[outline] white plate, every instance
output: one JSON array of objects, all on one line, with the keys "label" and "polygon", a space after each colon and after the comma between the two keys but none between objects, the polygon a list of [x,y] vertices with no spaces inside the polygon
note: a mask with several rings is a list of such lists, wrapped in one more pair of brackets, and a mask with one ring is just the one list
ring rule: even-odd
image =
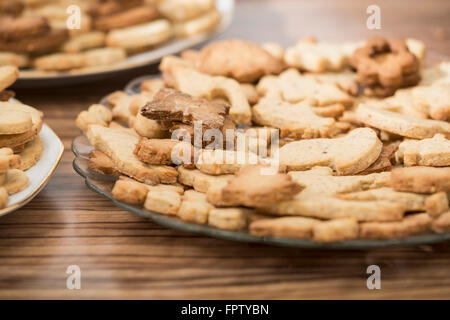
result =
[{"label": "white plate", "polygon": [[43,153],[39,161],[32,167],[25,172],[29,179],[29,185],[22,191],[12,195],[9,197],[9,201],[7,207],[0,209],[0,216],[5,215],[23,206],[33,199],[44,187],[56,169],[61,159],[64,149],[62,142],[49,126],[44,124],[39,135],[43,143],[44,148]]},{"label": "white plate", "polygon": [[142,68],[160,61],[163,56],[175,54],[189,48],[199,45],[203,43],[224,31],[232,22],[235,0],[216,0],[216,7],[221,15],[221,22],[213,29],[191,37],[170,40],[160,46],[146,52],[130,56],[121,62],[110,66],[74,71],[71,73],[43,73],[36,70],[21,70],[19,78],[14,85],[16,87],[47,87],[67,85],[89,81],[98,81],[114,75],[134,69]]}]

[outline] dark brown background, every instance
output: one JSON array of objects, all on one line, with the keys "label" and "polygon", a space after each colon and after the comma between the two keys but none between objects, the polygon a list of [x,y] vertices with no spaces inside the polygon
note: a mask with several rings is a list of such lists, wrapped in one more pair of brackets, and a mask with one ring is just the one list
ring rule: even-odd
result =
[{"label": "dark brown background", "polygon": [[[66,150],[59,168],[45,189],[27,206],[0,219],[0,298],[209,298],[245,299],[268,298],[275,299],[348,298],[450,298],[450,242],[430,246],[396,247],[365,251],[319,251],[272,247],[212,239],[200,235],[167,229],[117,208],[104,198],[87,189],[83,180],[72,169],[71,140],[80,133],[73,123],[77,114],[109,92],[123,87],[127,81],[138,75],[134,73],[97,83],[41,90],[17,90],[19,99],[44,111],[46,121],[63,140]],[[336,41],[358,40],[376,34],[388,36],[413,36],[426,42],[434,61],[450,53],[450,1],[377,1],[381,8],[382,31],[369,31],[366,27],[366,8],[376,1],[277,1],[239,1],[233,25],[221,38],[239,37],[257,41],[277,41],[287,45],[306,35],[314,35],[323,40]],[[382,290],[371,291],[366,288],[366,267],[372,264],[380,265],[382,273]],[[66,290],[66,268],[71,264],[79,265],[82,273],[82,290]]]}]

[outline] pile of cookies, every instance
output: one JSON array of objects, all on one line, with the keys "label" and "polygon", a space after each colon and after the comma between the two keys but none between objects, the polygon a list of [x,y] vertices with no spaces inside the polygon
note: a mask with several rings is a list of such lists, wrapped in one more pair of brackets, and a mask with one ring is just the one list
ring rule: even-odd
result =
[{"label": "pile of cookies", "polygon": [[29,181],[25,171],[34,165],[38,161],[42,154],[43,150],[43,144],[39,136],[43,121],[43,116],[41,112],[29,106],[14,102],[9,101],[13,93],[4,89],[15,82],[18,76],[19,72],[16,67],[8,66],[0,67],[0,101],[0,208],[4,207],[8,204],[9,195],[16,193],[24,189],[28,185]]},{"label": "pile of cookies", "polygon": [[[134,0],[47,0],[35,1],[13,0],[0,0],[0,65],[14,65],[21,68],[30,67],[47,72],[75,71],[105,67],[122,61],[129,55],[147,50],[174,37],[188,37],[213,29],[219,22],[221,17],[215,6],[214,0],[166,0],[156,1]],[[68,13],[68,8],[75,7],[80,9],[79,28],[68,28],[69,23],[77,23]]]},{"label": "pile of cookies", "polygon": [[[188,50],[177,56],[165,56],[160,65],[162,78],[143,81],[140,94],[132,95],[122,91],[111,93],[106,99],[107,105],[93,105],[79,114],[76,123],[96,149],[90,153],[89,168],[95,172],[118,177],[111,192],[115,199],[187,221],[227,230],[246,230],[255,236],[300,238],[320,242],[330,242],[357,239],[381,239],[400,238],[425,233],[450,231],[449,196],[450,188],[450,61],[428,68],[423,67],[425,47],[419,40],[402,40],[370,39],[359,43],[331,44],[308,38],[300,41],[296,46],[285,49],[274,43],[259,45],[241,40],[225,40],[210,44],[198,51]],[[388,42],[391,51],[382,51],[383,58],[371,54],[362,58],[360,50]],[[413,60],[413,65],[392,71],[390,61],[399,59],[398,55]],[[371,72],[360,68],[367,64]],[[393,80],[400,75],[402,81]]]}]

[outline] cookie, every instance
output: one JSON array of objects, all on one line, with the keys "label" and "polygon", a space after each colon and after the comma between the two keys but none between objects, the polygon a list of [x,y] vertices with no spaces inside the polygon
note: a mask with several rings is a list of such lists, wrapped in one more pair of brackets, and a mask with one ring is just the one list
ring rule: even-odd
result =
[{"label": "cookie", "polygon": [[110,110],[106,107],[102,105],[98,104],[94,104],[89,107],[87,111],[83,111],[77,116],[76,123],[77,127],[86,133],[90,124],[95,124],[107,127],[112,120],[112,114]]},{"label": "cookie", "polygon": [[32,122],[32,126],[31,129],[23,133],[17,134],[4,135],[0,135],[0,147],[7,147],[15,149],[34,139],[35,136],[40,132],[43,122],[43,113],[29,106],[21,104],[15,103],[4,102],[0,102],[0,111],[8,111],[12,110],[26,112],[30,114]]},{"label": "cookie", "polygon": [[215,5],[213,0],[168,0],[164,1],[157,2],[157,8],[161,14],[167,17],[172,21],[180,22],[195,18],[213,9]]},{"label": "cookie", "polygon": [[450,83],[445,84],[439,84],[431,86],[425,87],[417,87],[412,90],[412,96],[414,103],[414,105],[419,111],[429,115],[433,119],[446,121],[450,120]]},{"label": "cookie", "polygon": [[29,63],[29,59],[27,55],[22,54],[18,54],[10,52],[0,52],[0,67],[8,65],[13,66],[20,68],[26,67]]},{"label": "cookie", "polygon": [[141,82],[140,88],[142,92],[147,92],[154,95],[155,94],[161,89],[164,88],[164,82],[163,80],[158,78],[159,79],[151,79],[145,80]]},{"label": "cookie", "polygon": [[163,214],[172,215],[177,214],[181,204],[181,195],[177,192],[170,190],[152,190],[148,192],[144,205],[144,207],[148,210]]},{"label": "cookie", "polygon": [[428,197],[425,202],[425,206],[427,214],[434,218],[438,217],[442,214],[448,211],[449,211],[449,201],[446,193],[444,192],[438,192]]},{"label": "cookie", "polygon": [[320,83],[327,84],[332,84],[336,86],[343,91],[353,96],[358,95],[358,91],[357,74],[354,72],[347,70],[343,70],[345,71],[337,72],[313,73],[309,73],[303,74],[304,77],[308,77],[312,78],[316,80]]},{"label": "cookie", "polygon": [[302,217],[281,217],[283,218],[267,219],[260,219],[251,223],[249,227],[250,233],[255,236],[266,237],[300,238],[301,239],[312,239],[313,231],[314,226],[321,222],[317,219]]},{"label": "cookie", "polygon": [[121,130],[117,130],[96,125],[90,125],[87,132],[87,135],[92,145],[107,155],[114,163],[117,170],[126,175],[132,177],[141,182],[152,185],[163,183],[173,183],[177,181],[177,172],[174,168],[166,166],[155,166],[147,165],[139,160],[134,154],[134,149],[139,140],[138,136],[131,135]]},{"label": "cookie", "polygon": [[442,233],[450,231],[450,211],[447,212],[442,214],[437,218],[432,221],[431,226],[431,227],[433,231],[438,233]]},{"label": "cookie", "polygon": [[190,20],[182,22],[176,23],[174,25],[173,32],[175,37],[190,37],[210,30],[216,26],[220,22],[221,16],[219,12],[215,9],[200,16]]},{"label": "cookie", "polygon": [[283,173],[264,174],[264,168],[260,166],[247,166],[240,169],[222,190],[222,197],[224,202],[229,203],[233,206],[262,207],[268,206],[277,201],[288,200],[301,191],[302,187],[291,180],[291,177]]},{"label": "cookie", "polygon": [[209,225],[216,228],[226,230],[238,230],[245,229],[247,226],[248,217],[253,211],[249,209],[239,208],[214,208],[209,211],[208,222]]},{"label": "cookie", "polygon": [[136,25],[150,21],[158,17],[159,13],[154,6],[150,4],[131,8],[127,10],[116,13],[110,15],[102,16],[97,17],[94,21],[94,25],[95,29],[102,31],[108,31],[114,29],[129,27],[129,26]]},{"label": "cookie", "polygon": [[160,121],[179,122],[189,125],[194,125],[194,122],[201,121],[203,128],[208,129],[222,129],[224,125],[226,115],[228,111],[228,106],[220,103],[211,102],[204,99],[195,98],[187,94],[171,89],[162,89],[155,95],[154,100],[148,103],[142,108],[141,113],[144,117],[151,119]]},{"label": "cookie", "polygon": [[383,145],[381,152],[377,160],[374,162],[367,168],[358,174],[367,174],[379,172],[386,171],[390,170],[392,167],[392,163],[394,159],[396,150],[397,150],[399,145],[398,141],[387,145]]},{"label": "cookie", "polygon": [[171,27],[169,22],[164,19],[159,19],[151,22],[129,27],[112,30],[106,35],[106,43],[108,47],[117,47],[129,50],[143,48],[161,43],[169,39],[171,35]]},{"label": "cookie", "polygon": [[387,201],[396,202],[403,204],[406,211],[424,211],[426,207],[427,196],[420,194],[396,191],[391,188],[387,187],[380,188],[362,191],[340,194],[336,195],[337,198],[348,200],[360,200],[364,201],[375,200]]},{"label": "cookie", "polygon": [[200,171],[212,175],[216,175],[233,174],[238,171],[244,166],[254,164],[259,164],[263,162],[257,155],[251,152],[247,153],[243,151],[225,150],[219,149],[215,150],[211,149],[202,149],[199,153],[198,159],[196,160],[195,165]]},{"label": "cookie", "polygon": [[12,41],[6,42],[0,40],[0,51],[5,51],[19,53],[42,54],[50,52],[60,47],[68,38],[68,33],[66,29],[53,29],[42,36],[30,38],[22,38]]},{"label": "cookie", "polygon": [[116,177],[120,176],[120,172],[116,169],[116,167],[114,163],[107,155],[100,151],[96,150],[92,150],[89,154],[89,158],[88,165],[89,169],[101,174],[108,175],[116,176]]},{"label": "cookie", "polygon": [[335,197],[335,195],[344,193],[360,191],[389,186],[391,181],[389,172],[371,174],[363,176],[332,176],[332,168],[324,167],[317,167],[307,171],[297,171],[288,173],[295,182],[305,187],[302,191],[295,196],[292,200],[278,202],[268,207],[259,209],[260,212],[273,215],[298,215],[323,219],[333,219],[349,217],[355,218],[359,221],[391,221],[400,220],[405,212],[405,207],[401,204],[388,201],[371,201],[345,200]]},{"label": "cookie", "polygon": [[8,170],[17,168],[20,166],[20,162],[21,160],[19,155],[14,155],[13,150],[9,148],[0,148],[0,174],[5,174]]},{"label": "cookie", "polygon": [[229,181],[233,176],[232,174],[216,175],[218,176],[211,175],[204,173],[197,169],[189,169],[182,166],[177,167],[178,175],[178,181],[182,184],[188,186],[193,187],[196,192],[206,193],[214,185],[223,185]]},{"label": "cookie", "polygon": [[27,187],[29,183],[29,180],[27,176],[23,171],[16,169],[12,169],[6,172],[6,180],[2,187],[5,188],[9,195],[17,193],[21,191]]},{"label": "cookie", "polygon": [[[160,68],[163,72],[163,78],[166,84],[175,88],[194,97],[205,98],[212,101],[215,97],[226,98],[230,105],[229,115],[235,124],[251,124],[251,110],[245,94],[238,83],[234,80],[223,77],[215,77],[200,73],[191,68],[179,67],[173,67],[163,59]],[[169,77],[169,82],[166,82]]]},{"label": "cookie", "polygon": [[366,41],[365,45],[355,50],[350,60],[351,65],[357,70],[359,84],[371,90],[375,95],[386,96],[391,95],[399,88],[416,85],[420,81],[419,66],[419,60],[410,52],[406,43],[403,39],[395,39],[387,40],[379,37],[375,37]]},{"label": "cookie", "polygon": [[126,52],[121,48],[101,48],[89,50],[83,53],[84,67],[94,67],[111,65],[120,62],[126,58]]},{"label": "cookie", "polygon": [[303,139],[325,137],[331,137],[340,132],[335,120],[329,117],[324,117],[317,115],[316,110],[308,103],[304,102],[293,104],[271,97],[264,97],[252,109],[254,123],[261,125],[279,128],[281,137],[297,139]]},{"label": "cookie", "polygon": [[341,175],[346,175],[355,174],[364,170],[377,160],[382,150],[382,144],[372,129],[366,128],[359,128],[352,131],[344,137],[333,139],[311,139],[291,142],[281,147],[279,153],[280,165],[286,166],[289,171],[296,170],[304,170],[309,169],[315,166],[328,166]]},{"label": "cookie", "polygon": [[264,236],[290,238],[311,239],[317,242],[333,242],[354,239],[358,237],[359,226],[355,219],[347,218],[325,221],[321,221],[316,219],[301,217],[281,217],[283,218],[267,219],[261,219],[251,223],[249,227],[250,233],[257,236]]},{"label": "cookie", "polygon": [[55,53],[43,56],[42,56],[34,60],[34,64],[35,68],[45,71],[64,71],[84,67],[85,63],[84,58],[82,54]]},{"label": "cookie", "polygon": [[402,238],[421,233],[430,229],[432,221],[430,217],[425,213],[420,213],[418,214],[408,215],[402,221],[386,222],[366,222],[360,224],[360,228],[359,237],[363,239],[389,239]]},{"label": "cookie", "polygon": [[131,179],[123,177],[120,177],[120,179],[116,181],[112,190],[111,193],[114,199],[124,202],[128,204],[137,205],[143,205],[146,199],[149,189],[143,184]]},{"label": "cookie", "polygon": [[9,110],[1,109],[4,113],[0,119],[0,134],[4,135],[7,134],[18,134],[26,132],[31,130],[33,124],[32,122],[31,115],[27,112],[22,111],[14,109]]},{"label": "cookie", "polygon": [[10,86],[15,82],[19,75],[19,70],[14,66],[3,66],[1,67],[0,68],[0,91],[1,91]]},{"label": "cookie", "polygon": [[283,61],[284,53],[284,49],[282,46],[275,42],[266,42],[260,45],[265,50],[275,58],[280,61]]},{"label": "cookie", "polygon": [[97,48],[103,46],[105,42],[105,37],[106,37],[104,33],[100,31],[94,31],[82,34],[81,34],[71,38],[62,46],[62,50],[66,53],[79,53],[86,50],[91,49]]},{"label": "cookie", "polygon": [[92,1],[86,9],[86,12],[90,14],[91,16],[96,17],[104,16],[114,14],[127,9],[138,6],[143,4],[145,2],[142,0],[96,0]]},{"label": "cookie", "polygon": [[19,165],[18,169],[24,171],[35,165],[41,157],[44,149],[43,143],[39,136],[37,136],[34,140],[27,143],[26,142],[24,149],[19,155],[21,159],[20,165]]},{"label": "cookie", "polygon": [[395,168],[395,169],[391,171],[392,175],[391,178],[392,188],[398,191],[414,192],[419,193],[433,193],[443,191],[450,191],[450,167],[439,168],[418,166],[418,167]]},{"label": "cookie", "polygon": [[263,78],[258,84],[257,89],[261,95],[276,96],[280,97],[284,100],[293,103],[305,101],[314,106],[325,106],[339,103],[347,107],[351,107],[353,104],[353,99],[345,92],[340,89],[334,84],[320,82],[312,77],[307,77],[302,75],[295,69],[289,69],[281,73],[277,78],[272,76]]},{"label": "cookie", "polygon": [[348,240],[352,240],[358,238],[359,234],[359,225],[356,219],[350,218],[344,218],[342,219],[338,219],[326,221],[321,222],[315,225],[313,229],[313,235],[312,240],[316,242],[334,242]]},{"label": "cookie", "polygon": [[198,57],[195,62],[195,66],[198,71],[215,76],[221,76],[233,78],[239,82],[246,82],[250,83],[255,81],[265,75],[274,74],[279,74],[284,68],[283,64],[258,45],[247,41],[239,40],[223,40],[207,45],[199,52]]},{"label": "cookie", "polygon": [[17,18],[6,17],[2,17],[2,20],[0,22],[0,41],[8,42],[18,40],[25,38],[39,37],[45,34],[50,31],[50,26],[45,18],[37,15],[30,15],[28,16],[24,16]]},{"label": "cookie", "polygon": [[396,153],[396,158],[398,162],[402,162],[406,166],[433,166],[437,167],[446,166],[450,166],[450,140],[446,139],[444,135],[440,134],[437,134],[432,138],[420,140],[406,140],[401,143],[397,152]]},{"label": "cookie", "polygon": [[[151,139],[141,138],[136,146],[134,152],[138,159],[148,164],[161,165],[184,164],[183,160],[187,160],[186,164],[192,163],[192,161],[194,154],[193,148],[191,144],[169,139]],[[188,152],[187,156],[182,152]]]},{"label": "cookie", "polygon": [[447,137],[450,137],[450,123],[442,121],[420,119],[405,115],[400,114],[393,112],[379,109],[368,104],[360,104],[356,111],[356,119],[366,125],[370,126],[392,133],[402,136],[417,139],[422,139],[431,138],[436,134],[440,133]]},{"label": "cookie", "polygon": [[293,47],[289,47],[285,50],[284,59],[287,66],[313,72],[322,73],[326,71],[338,71],[347,66],[347,57],[343,46],[323,42],[309,41],[300,41]]},{"label": "cookie", "polygon": [[178,210],[177,215],[180,219],[187,222],[191,222],[199,224],[205,224],[208,222],[209,212],[215,207],[206,201],[206,194],[202,193],[192,190],[187,190],[184,194],[182,198],[182,202]]}]

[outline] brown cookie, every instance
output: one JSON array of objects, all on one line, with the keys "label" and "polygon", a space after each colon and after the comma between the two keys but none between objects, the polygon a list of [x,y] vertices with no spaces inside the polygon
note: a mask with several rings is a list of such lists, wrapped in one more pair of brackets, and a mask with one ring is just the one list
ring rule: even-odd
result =
[{"label": "brown cookie", "polygon": [[405,40],[401,39],[394,39],[388,40],[379,37],[375,37],[368,40],[364,46],[355,50],[350,60],[351,65],[357,70],[358,76],[358,82],[362,87],[367,88],[367,93],[375,95],[384,96],[393,94],[396,89],[417,84],[420,80],[419,69],[419,61],[409,50]]},{"label": "brown cookie", "polygon": [[273,172],[268,172],[265,174],[264,169],[268,170],[268,167],[258,166],[248,166],[240,169],[222,190],[222,198],[225,203],[233,203],[233,205],[242,205],[252,207],[265,207],[271,205],[277,201],[288,200],[303,189],[300,185],[294,182],[289,175],[283,173]]},{"label": "brown cookie", "polygon": [[95,19],[94,23],[95,29],[103,31],[108,31],[113,29],[122,28],[150,21],[158,17],[159,13],[153,5],[146,5],[133,8],[110,15],[105,16],[101,16]]},{"label": "brown cookie", "polygon": [[443,191],[447,192],[450,191],[450,167],[439,168],[429,167],[422,167],[419,166],[415,167],[394,168],[391,173],[391,178],[392,188],[398,191],[403,191],[421,193],[433,193]]},{"label": "brown cookie", "polygon": [[6,41],[0,40],[0,51],[6,51],[22,53],[44,53],[49,52],[57,48],[63,44],[68,38],[68,34],[67,30],[63,29],[55,29],[43,35],[37,37],[29,38],[22,38],[12,41]]},{"label": "brown cookie", "polygon": [[19,40],[23,38],[31,38],[41,36],[48,32],[50,29],[48,22],[44,17],[38,16],[24,16],[19,18],[3,17],[0,21],[0,40],[8,42],[9,41]]},{"label": "brown cookie", "polygon": [[274,74],[278,74],[282,71],[284,67],[283,63],[279,61],[258,45],[247,41],[237,40],[225,40],[210,44],[202,49],[199,53],[195,63],[196,68],[198,71],[212,75],[217,75],[231,77],[240,82],[253,82],[265,75]]},{"label": "brown cookie", "polygon": [[150,119],[166,122],[174,122],[183,123],[189,125],[193,125],[195,121],[202,121],[203,128],[222,129],[224,125],[227,112],[229,107],[225,104],[208,101],[204,99],[195,98],[176,90],[163,88],[155,95],[154,100],[146,104],[141,110],[142,115]]},{"label": "brown cookie", "polygon": [[87,13],[94,17],[97,17],[111,15],[130,8],[143,4],[145,2],[142,0],[95,0],[87,10]]}]

